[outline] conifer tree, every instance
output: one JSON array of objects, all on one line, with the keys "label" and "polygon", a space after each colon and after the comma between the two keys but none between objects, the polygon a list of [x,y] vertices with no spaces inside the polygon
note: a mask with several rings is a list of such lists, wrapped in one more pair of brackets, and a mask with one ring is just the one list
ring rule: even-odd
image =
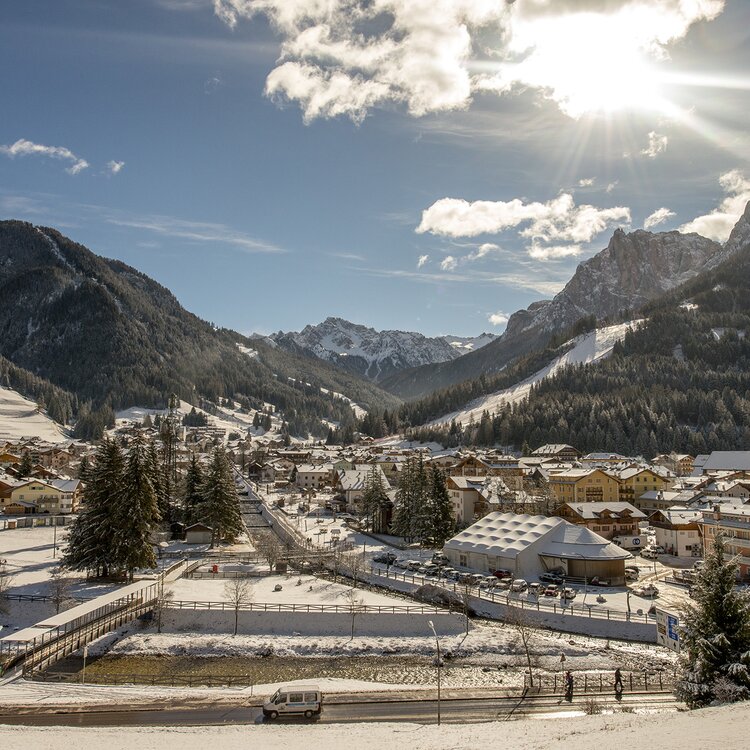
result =
[{"label": "conifer tree", "polygon": [[431,540],[434,545],[440,547],[455,533],[455,518],[451,501],[448,492],[444,473],[437,465],[433,465],[429,475],[428,499],[430,509],[431,527]]},{"label": "conifer tree", "polygon": [[723,537],[720,533],[715,537],[710,553],[706,556],[705,565],[698,575],[693,591],[693,602],[683,609],[681,637],[681,676],[677,692],[690,708],[696,708],[716,702],[730,702],[749,699],[750,695],[750,596],[747,591],[740,592],[735,588],[738,565],[736,560],[725,560],[725,545]]},{"label": "conifer tree", "polygon": [[413,456],[406,461],[399,480],[399,486],[397,496],[397,506],[394,515],[393,529],[395,533],[409,541],[416,539],[425,540],[429,534],[429,522],[426,498],[427,482],[426,473],[421,455],[417,458]]},{"label": "conifer tree", "polygon": [[148,448],[142,438],[138,436],[132,442],[129,450],[123,475],[122,493],[113,511],[118,532],[115,548],[115,556],[118,567],[126,572],[131,579],[136,568],[156,568],[156,559],[150,536],[160,520],[157,495],[154,486],[154,468],[149,458]]},{"label": "conifer tree", "polygon": [[147,447],[147,459],[152,478],[153,487],[156,493],[159,512],[161,520],[165,523],[170,524],[173,520],[172,493],[172,483],[170,473],[162,461],[155,444],[150,442]]},{"label": "conifer tree", "polygon": [[370,469],[365,479],[365,485],[362,500],[363,509],[369,521],[369,526],[371,530],[383,533],[384,530],[381,522],[382,514],[389,502],[387,492],[382,479],[382,473],[375,464]]},{"label": "conifer tree", "polygon": [[188,466],[184,482],[183,507],[183,513],[184,523],[189,525],[199,521],[199,507],[202,502],[202,492],[204,477],[202,468],[195,454],[192,453]]},{"label": "conifer tree", "polygon": [[106,440],[100,445],[92,463],[82,461],[80,472],[85,483],[83,491],[83,508],[71,526],[68,538],[68,543],[63,560],[65,567],[73,570],[92,571],[98,576],[107,577],[111,570],[116,570],[115,543],[119,533],[114,508],[122,504],[124,461],[122,450],[116,441]]},{"label": "conifer tree", "polygon": [[21,461],[19,465],[18,474],[20,478],[26,478],[30,477],[33,469],[33,465],[30,452],[26,450],[23,454]]},{"label": "conifer tree", "polygon": [[231,543],[235,541],[241,535],[244,530],[238,496],[230,464],[223,446],[218,445],[214,449],[210,463],[202,485],[201,494],[202,501],[199,509],[202,521],[212,528],[212,539],[211,546],[214,546],[217,540],[223,539]]}]

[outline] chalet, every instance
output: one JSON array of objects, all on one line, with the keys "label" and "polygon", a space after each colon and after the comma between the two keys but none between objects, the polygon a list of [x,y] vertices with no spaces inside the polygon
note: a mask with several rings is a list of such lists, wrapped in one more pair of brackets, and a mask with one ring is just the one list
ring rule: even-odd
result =
[{"label": "chalet", "polygon": [[565,471],[550,473],[548,480],[549,487],[558,504],[585,502],[604,502],[611,503],[619,501],[619,480],[614,476],[599,469],[571,469]]},{"label": "chalet", "polygon": [[701,511],[701,515],[697,522],[700,530],[704,556],[710,549],[716,536],[720,534],[724,536],[727,557],[737,557],[740,575],[743,579],[750,577],[750,507],[743,504],[717,503],[712,508]]},{"label": "chalet", "polygon": [[49,481],[36,479],[32,479],[21,483],[10,492],[10,503],[21,501],[32,503],[36,506],[37,512],[55,514],[76,512],[79,502],[81,480],[53,480]]},{"label": "chalet", "polygon": [[[359,511],[366,484],[368,477],[373,470],[373,466],[361,466],[356,469],[339,471],[336,476],[334,489],[344,495],[347,508]],[[375,465],[375,470],[382,482],[383,487],[388,488],[388,483],[386,478],[379,466]]]},{"label": "chalet", "polygon": [[451,502],[456,521],[460,524],[469,524],[475,520],[477,513],[477,507],[482,499],[481,493],[485,482],[484,478],[476,478],[460,476],[449,476],[446,481],[446,486]]},{"label": "chalet", "polygon": [[651,461],[652,465],[664,467],[678,476],[688,476],[693,473],[694,465],[694,458],[687,454],[679,454],[674,453],[670,454],[660,454]]},{"label": "chalet", "polygon": [[633,504],[640,509],[641,497],[645,492],[670,490],[674,479],[665,469],[663,475],[652,469],[640,467],[623,469],[614,474],[619,480],[619,497],[620,501]]},{"label": "chalet", "polygon": [[679,556],[701,556],[700,530],[698,522],[702,515],[700,510],[693,510],[679,506],[674,506],[665,510],[656,510],[649,518],[650,524],[656,531],[655,544],[662,546],[667,554]]},{"label": "chalet", "polygon": [[299,487],[305,489],[320,489],[330,484],[332,477],[332,466],[324,464],[319,465],[305,464],[297,465],[295,483]]},{"label": "chalet", "polygon": [[608,540],[618,536],[637,536],[639,532],[639,522],[647,518],[646,514],[627,502],[617,502],[611,503],[603,502],[564,503],[558,510],[556,514],[568,521],[579,525],[583,525]]},{"label": "chalet", "polygon": [[580,451],[572,446],[565,444],[546,444],[533,451],[531,456],[543,458],[554,458],[563,461],[576,461],[581,455]]}]

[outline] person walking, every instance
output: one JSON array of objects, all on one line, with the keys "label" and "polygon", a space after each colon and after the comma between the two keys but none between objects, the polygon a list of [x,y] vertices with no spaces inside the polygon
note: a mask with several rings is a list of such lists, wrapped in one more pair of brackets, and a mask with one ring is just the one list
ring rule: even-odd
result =
[{"label": "person walking", "polygon": [[567,671],[565,675],[565,682],[566,688],[565,693],[565,697],[568,702],[572,702],[573,694],[573,677],[571,671]]},{"label": "person walking", "polygon": [[623,690],[623,684],[621,672],[619,667],[615,669],[614,678],[614,685],[615,693],[618,697],[622,696]]}]

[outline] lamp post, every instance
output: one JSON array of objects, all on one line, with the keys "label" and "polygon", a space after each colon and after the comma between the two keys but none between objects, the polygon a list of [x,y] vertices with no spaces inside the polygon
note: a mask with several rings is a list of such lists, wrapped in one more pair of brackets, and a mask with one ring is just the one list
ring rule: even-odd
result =
[{"label": "lamp post", "polygon": [[431,620],[427,622],[435,637],[437,654],[437,724],[441,725],[441,668],[440,645],[439,638],[436,632],[433,621]]}]

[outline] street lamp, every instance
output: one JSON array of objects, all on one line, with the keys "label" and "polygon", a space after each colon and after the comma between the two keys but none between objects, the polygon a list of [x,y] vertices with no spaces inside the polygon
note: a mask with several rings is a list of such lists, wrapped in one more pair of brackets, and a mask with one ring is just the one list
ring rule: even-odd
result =
[{"label": "street lamp", "polygon": [[440,725],[441,721],[441,674],[440,670],[441,668],[440,645],[439,638],[436,632],[433,621],[431,620],[427,622],[435,637],[437,654],[437,724]]}]

